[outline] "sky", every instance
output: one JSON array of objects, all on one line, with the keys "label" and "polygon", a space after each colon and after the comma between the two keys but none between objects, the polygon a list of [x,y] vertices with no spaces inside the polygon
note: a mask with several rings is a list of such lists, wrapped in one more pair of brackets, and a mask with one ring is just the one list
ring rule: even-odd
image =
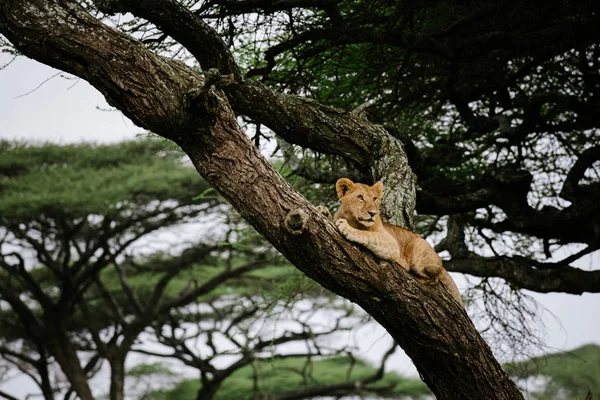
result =
[{"label": "sky", "polygon": [[[24,57],[20,57],[0,72],[0,139],[24,139],[30,141],[49,141],[57,143],[75,143],[83,141],[106,143],[135,138],[136,134],[145,131],[133,124],[130,120],[108,105],[100,93],[85,81],[71,76]],[[5,64],[12,58],[0,54],[0,66]]]},{"label": "sky", "polygon": [[[101,143],[115,142],[134,138],[145,130],[136,126],[118,111],[105,111],[111,109],[101,94],[86,82],[72,77],[65,79],[56,70],[31,60],[21,57],[0,72],[0,139],[15,139],[42,142],[47,141],[65,144],[86,141]],[[541,294],[529,292],[547,311],[540,316],[544,322],[547,350],[555,351],[571,349],[587,343],[600,343],[600,294],[569,295],[563,294]],[[397,354],[391,361],[393,369],[412,375],[416,373],[409,359],[404,355]],[[584,269],[600,268],[600,254],[596,252],[575,264]],[[364,328],[374,330],[370,337],[375,341],[380,339],[384,333],[374,328]],[[459,275],[453,274],[459,287],[464,287],[466,281]],[[0,66],[9,61],[10,57],[0,54]],[[375,353],[370,352],[372,358],[376,361]]]}]

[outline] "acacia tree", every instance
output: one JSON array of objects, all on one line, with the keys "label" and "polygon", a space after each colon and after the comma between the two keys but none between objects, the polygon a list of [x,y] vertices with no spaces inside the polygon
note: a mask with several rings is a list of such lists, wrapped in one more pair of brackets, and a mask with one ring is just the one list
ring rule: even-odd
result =
[{"label": "acacia tree", "polygon": [[[137,0],[82,2],[62,0],[21,2],[5,0],[0,1],[0,31],[23,54],[87,80],[137,124],[176,142],[186,152],[200,173],[263,235],[299,269],[329,289],[356,302],[382,324],[413,360],[418,370],[438,398],[519,398],[519,394],[465,315],[442,291],[419,285],[397,266],[382,266],[343,239],[323,217],[276,174],[236,124],[235,114],[247,116],[292,144],[344,158],[356,175],[369,180],[384,179],[387,189],[383,213],[387,220],[411,227],[415,200],[415,181],[408,162],[423,179],[418,195],[420,211],[443,214],[480,211],[449,219],[445,247],[453,256],[447,267],[485,277],[498,275],[515,285],[541,291],[597,292],[599,275],[596,271],[583,271],[568,265],[575,259],[596,249],[597,205],[586,196],[596,190],[594,185],[579,185],[597,158],[595,147],[563,145],[577,160],[567,172],[561,194],[575,205],[550,207],[538,195],[535,207],[529,205],[531,174],[547,164],[542,157],[524,158],[540,143],[537,132],[556,133],[547,144],[564,143],[563,130],[574,120],[574,129],[581,129],[576,144],[593,138],[595,101],[597,58],[594,45],[598,14],[592,4],[545,6],[543,13],[534,6],[523,8],[511,32],[503,26],[515,14],[512,3],[472,5],[383,2],[294,1],[260,2]],[[367,121],[362,110],[347,112],[306,98],[279,92],[243,75],[227,44],[205,20],[224,18],[231,33],[244,27],[235,16],[264,11],[271,26],[286,27],[255,47],[262,50],[276,42],[265,54],[266,64],[258,71],[265,81],[286,66],[307,78],[328,60],[338,61],[338,69],[350,77],[357,68],[347,58],[381,66],[358,76],[365,82],[380,83],[374,96],[359,95],[364,86],[356,85],[351,101],[364,97],[390,105],[374,115],[391,114],[389,129]],[[466,247],[464,225],[472,225],[486,239],[487,229],[541,237],[547,253],[559,243],[586,243],[589,247],[555,264],[507,254],[486,258]],[[135,20],[116,29],[99,20],[94,7],[106,14],[131,13]],[[291,79],[282,73],[283,91],[305,94],[313,89],[315,81]],[[173,59],[183,47],[204,70],[204,75]],[[168,58],[155,53],[153,44],[168,41],[177,44]],[[578,92],[552,92],[566,85],[587,90],[585,97]],[[331,88],[337,72],[328,66],[323,75]],[[491,163],[471,163],[474,154]],[[251,15],[241,22],[262,20]],[[557,190],[553,183],[540,190]],[[558,69],[564,59],[569,68]]]},{"label": "acacia tree", "polygon": [[[36,147],[0,141],[2,188],[0,199],[0,299],[3,307],[0,346],[0,357],[16,366],[37,384],[44,398],[51,400],[62,385],[52,379],[54,367],[58,367],[68,381],[66,399],[74,392],[82,399],[92,399],[92,394],[87,381],[102,361],[107,360],[111,370],[110,398],[122,398],[125,359],[140,334],[160,314],[160,307],[174,307],[184,300],[193,301],[201,292],[193,290],[181,299],[171,299],[172,304],[162,296],[169,281],[185,267],[208,256],[214,247],[199,244],[174,262],[165,262],[170,268],[147,294],[143,307],[138,302],[138,294],[128,285],[125,258],[133,243],[155,231],[196,218],[219,204],[215,199],[192,200],[198,193],[208,189],[207,185],[187,168],[177,167],[179,155],[174,151],[155,154],[165,146],[155,141],[122,143],[119,147],[49,145]],[[118,269],[120,296],[101,279],[102,272],[114,268]],[[78,352],[85,349],[91,351],[91,357],[83,357]],[[109,325],[113,333],[102,334]]]}]

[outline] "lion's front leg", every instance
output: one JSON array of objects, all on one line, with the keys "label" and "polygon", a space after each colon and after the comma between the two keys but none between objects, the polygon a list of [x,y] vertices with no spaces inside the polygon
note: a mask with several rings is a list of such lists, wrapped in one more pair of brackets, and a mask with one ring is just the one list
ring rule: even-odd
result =
[{"label": "lion's front leg", "polygon": [[360,230],[355,229],[348,224],[347,220],[343,218],[339,218],[334,222],[336,226],[342,235],[348,240],[359,244],[366,245],[365,241],[363,236],[359,235]]},{"label": "lion's front leg", "polygon": [[399,261],[399,249],[396,240],[386,231],[367,231],[356,229],[350,226],[346,219],[340,218],[335,221],[335,224],[342,235],[349,241],[362,245],[372,252],[377,258],[397,262]]}]

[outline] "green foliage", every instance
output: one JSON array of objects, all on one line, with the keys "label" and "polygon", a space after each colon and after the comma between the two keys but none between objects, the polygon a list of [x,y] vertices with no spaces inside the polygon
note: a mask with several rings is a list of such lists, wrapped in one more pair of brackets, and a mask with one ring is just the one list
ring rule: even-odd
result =
[{"label": "green foliage", "polygon": [[[334,357],[330,358],[308,361],[304,358],[268,359],[255,362],[254,365],[245,367],[237,371],[221,385],[214,400],[251,400],[254,394],[253,389],[256,375],[258,379],[258,393],[267,397],[303,388],[309,385],[327,385],[351,381],[374,375],[377,369],[360,360],[352,360],[347,357]],[[373,390],[369,392],[368,396],[376,396],[377,392],[381,398],[406,399],[419,399],[432,395],[421,380],[402,377],[394,373],[388,373],[383,379],[368,386]],[[183,380],[171,390],[157,391],[148,397],[154,400],[194,399],[200,385],[199,379]]]},{"label": "green foliage", "polygon": [[152,375],[159,375],[174,376],[177,374],[169,368],[163,364],[159,363],[152,363],[148,364],[140,364],[133,367],[127,370],[127,376],[132,377],[142,377]]},{"label": "green foliage", "polygon": [[534,377],[544,377],[544,383],[541,388],[528,388],[533,399],[540,400],[560,400],[583,399],[589,389],[594,393],[600,393],[600,346],[595,344],[588,344],[570,351],[556,353],[532,358],[524,362],[512,363],[505,365],[507,372],[512,376],[518,379],[524,379]]},{"label": "green foliage", "polygon": [[163,143],[153,140],[123,142],[110,145],[81,144],[64,146],[52,144],[32,145],[4,141],[0,143],[0,215],[8,220],[26,222],[44,216],[76,218],[85,218],[91,215],[107,215],[119,210],[134,209],[153,200],[172,200],[190,203],[194,196],[205,191],[208,187],[193,168],[181,166],[182,153],[165,151]]},{"label": "green foliage", "polygon": [[[215,196],[193,199],[211,189],[193,168],[185,165],[181,152],[165,146],[162,141],[149,139],[124,142],[109,145],[81,144],[63,146],[54,144],[31,144],[0,140],[0,231],[11,247],[4,247],[0,240],[0,251],[18,253],[1,255],[6,263],[0,271],[0,280],[8,284],[6,289],[32,299],[27,307],[37,314],[41,312],[36,301],[36,286],[55,302],[64,294],[65,280],[77,281],[87,289],[83,294],[100,311],[98,318],[88,322],[101,329],[111,323],[111,314],[103,312],[107,307],[97,285],[90,285],[81,279],[94,279],[97,274],[112,294],[122,302],[125,310],[131,310],[123,291],[117,272],[108,254],[125,250],[129,243],[158,229],[185,222],[221,202]],[[172,265],[175,258],[164,258],[160,256],[137,260],[145,267],[130,275],[135,287],[140,290],[140,296],[149,295],[158,281],[169,270],[156,268],[156,264]],[[23,333],[15,328],[13,310],[0,312],[0,336],[10,340]],[[37,259],[24,274],[17,268],[19,257],[27,259],[31,248],[37,249]],[[76,311],[68,323],[75,331],[85,327],[86,320]],[[69,277],[64,273],[67,266],[72,266]]]},{"label": "green foliage", "polygon": [[[295,284],[305,276],[290,264],[267,265],[262,268],[228,280],[226,284],[218,286],[208,294],[198,299],[199,302],[211,301],[225,295],[250,296],[260,293],[281,293],[281,286],[290,286],[295,289],[299,286]],[[223,272],[227,267],[222,259],[206,259],[201,262],[195,263],[185,268],[170,280],[163,297],[165,301],[176,297],[180,294],[206,282]],[[131,269],[127,271],[128,284],[136,293],[142,301],[149,296],[166,271],[166,268],[158,271],[138,270]],[[102,271],[101,278],[105,285],[115,296],[119,296],[126,300],[122,291],[118,273],[115,269],[109,268]],[[165,266],[169,261],[165,260]]]}]

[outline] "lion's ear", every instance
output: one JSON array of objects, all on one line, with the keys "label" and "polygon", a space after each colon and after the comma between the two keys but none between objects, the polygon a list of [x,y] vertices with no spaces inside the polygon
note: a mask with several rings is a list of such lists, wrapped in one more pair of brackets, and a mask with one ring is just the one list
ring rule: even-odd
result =
[{"label": "lion's ear", "polygon": [[383,187],[384,189],[383,183],[380,181],[377,182],[377,183],[372,186],[372,187],[376,192],[377,193],[379,198],[381,198],[383,191]]},{"label": "lion's ear", "polygon": [[342,199],[352,188],[354,184],[350,179],[346,178],[340,178],[336,183],[336,191],[339,199]]}]

